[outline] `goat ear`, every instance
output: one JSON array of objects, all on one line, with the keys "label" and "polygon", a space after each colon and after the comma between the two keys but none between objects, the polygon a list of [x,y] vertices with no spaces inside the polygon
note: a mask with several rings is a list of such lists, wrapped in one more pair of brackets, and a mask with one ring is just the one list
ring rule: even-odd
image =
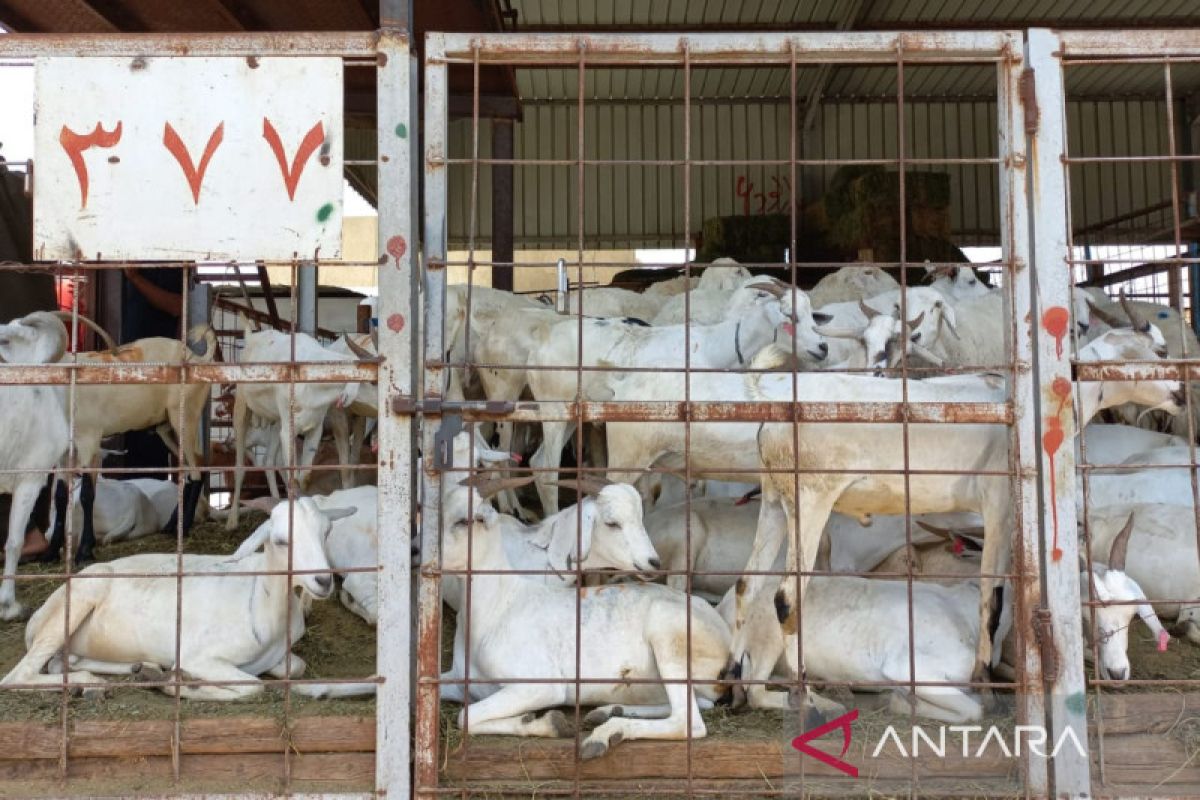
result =
[{"label": "goat ear", "polygon": [[548,548],[548,555],[551,567],[560,572],[569,572],[574,570],[576,565],[587,559],[592,544],[593,530],[598,514],[595,501],[590,498],[586,498],[580,503],[578,536],[574,524],[575,514],[568,510],[566,515],[568,523],[555,526],[555,531]]},{"label": "goat ear", "polygon": [[237,549],[229,559],[234,561],[242,560],[256,551],[270,538],[273,528],[271,521],[267,520],[260,525]]},{"label": "goat ear", "polygon": [[354,515],[358,511],[357,507],[322,509],[323,515],[331,522]]}]

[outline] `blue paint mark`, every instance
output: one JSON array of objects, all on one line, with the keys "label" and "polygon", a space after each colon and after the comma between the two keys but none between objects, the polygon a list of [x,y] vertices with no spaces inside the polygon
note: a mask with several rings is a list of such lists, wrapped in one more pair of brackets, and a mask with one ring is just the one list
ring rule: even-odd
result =
[{"label": "blue paint mark", "polygon": [[1072,713],[1078,715],[1083,715],[1086,710],[1086,695],[1082,692],[1077,692],[1070,695],[1066,698],[1066,708]]}]

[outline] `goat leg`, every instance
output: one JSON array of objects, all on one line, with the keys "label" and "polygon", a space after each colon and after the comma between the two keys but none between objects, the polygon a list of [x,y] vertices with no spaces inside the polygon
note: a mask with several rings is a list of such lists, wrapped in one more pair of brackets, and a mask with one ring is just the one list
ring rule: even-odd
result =
[{"label": "goat leg", "polygon": [[75,554],[74,563],[80,565],[94,561],[95,537],[93,519],[93,514],[95,494],[95,480],[90,474],[84,474],[82,478],[81,491],[81,505],[83,512],[83,521],[82,532],[79,546]]},{"label": "goat leg", "polygon": [[49,539],[49,544],[45,551],[35,559],[42,563],[56,563],[60,558],[64,544],[66,519],[69,498],[67,482],[61,479],[55,481],[54,498],[54,524],[53,531]]}]

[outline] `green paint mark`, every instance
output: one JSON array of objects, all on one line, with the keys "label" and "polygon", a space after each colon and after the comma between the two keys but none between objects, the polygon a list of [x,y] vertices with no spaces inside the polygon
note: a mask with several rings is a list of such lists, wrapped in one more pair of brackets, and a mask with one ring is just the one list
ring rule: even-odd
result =
[{"label": "green paint mark", "polygon": [[1070,695],[1066,698],[1066,707],[1072,714],[1083,715],[1086,709],[1086,695],[1082,692],[1078,692]]},{"label": "green paint mark", "polygon": [[400,138],[407,138],[407,128],[404,123],[400,123],[396,125],[395,131],[396,135]]},{"label": "green paint mark", "polygon": [[317,220],[322,223],[329,219],[334,210],[334,205],[331,203],[327,203],[320,207],[317,213]]}]

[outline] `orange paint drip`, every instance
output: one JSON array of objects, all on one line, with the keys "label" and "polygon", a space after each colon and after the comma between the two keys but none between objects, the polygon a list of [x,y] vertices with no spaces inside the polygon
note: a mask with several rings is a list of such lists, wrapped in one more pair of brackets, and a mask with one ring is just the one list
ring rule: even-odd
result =
[{"label": "orange paint drip", "polygon": [[[1043,448],[1049,457],[1050,465],[1050,478],[1052,498],[1056,498],[1056,479],[1055,456],[1064,441],[1064,433],[1062,429],[1060,420],[1056,417],[1046,417],[1047,430],[1043,433],[1042,440]],[[1053,526],[1052,560],[1056,562],[1061,561],[1063,553],[1059,545],[1059,526],[1057,514],[1057,502],[1052,499],[1051,505]]]},{"label": "orange paint drip", "polygon": [[1064,306],[1053,306],[1045,311],[1042,316],[1042,324],[1045,330],[1055,338],[1056,344],[1056,356],[1061,359],[1063,354],[1063,341],[1067,333],[1069,322],[1069,312]]}]

